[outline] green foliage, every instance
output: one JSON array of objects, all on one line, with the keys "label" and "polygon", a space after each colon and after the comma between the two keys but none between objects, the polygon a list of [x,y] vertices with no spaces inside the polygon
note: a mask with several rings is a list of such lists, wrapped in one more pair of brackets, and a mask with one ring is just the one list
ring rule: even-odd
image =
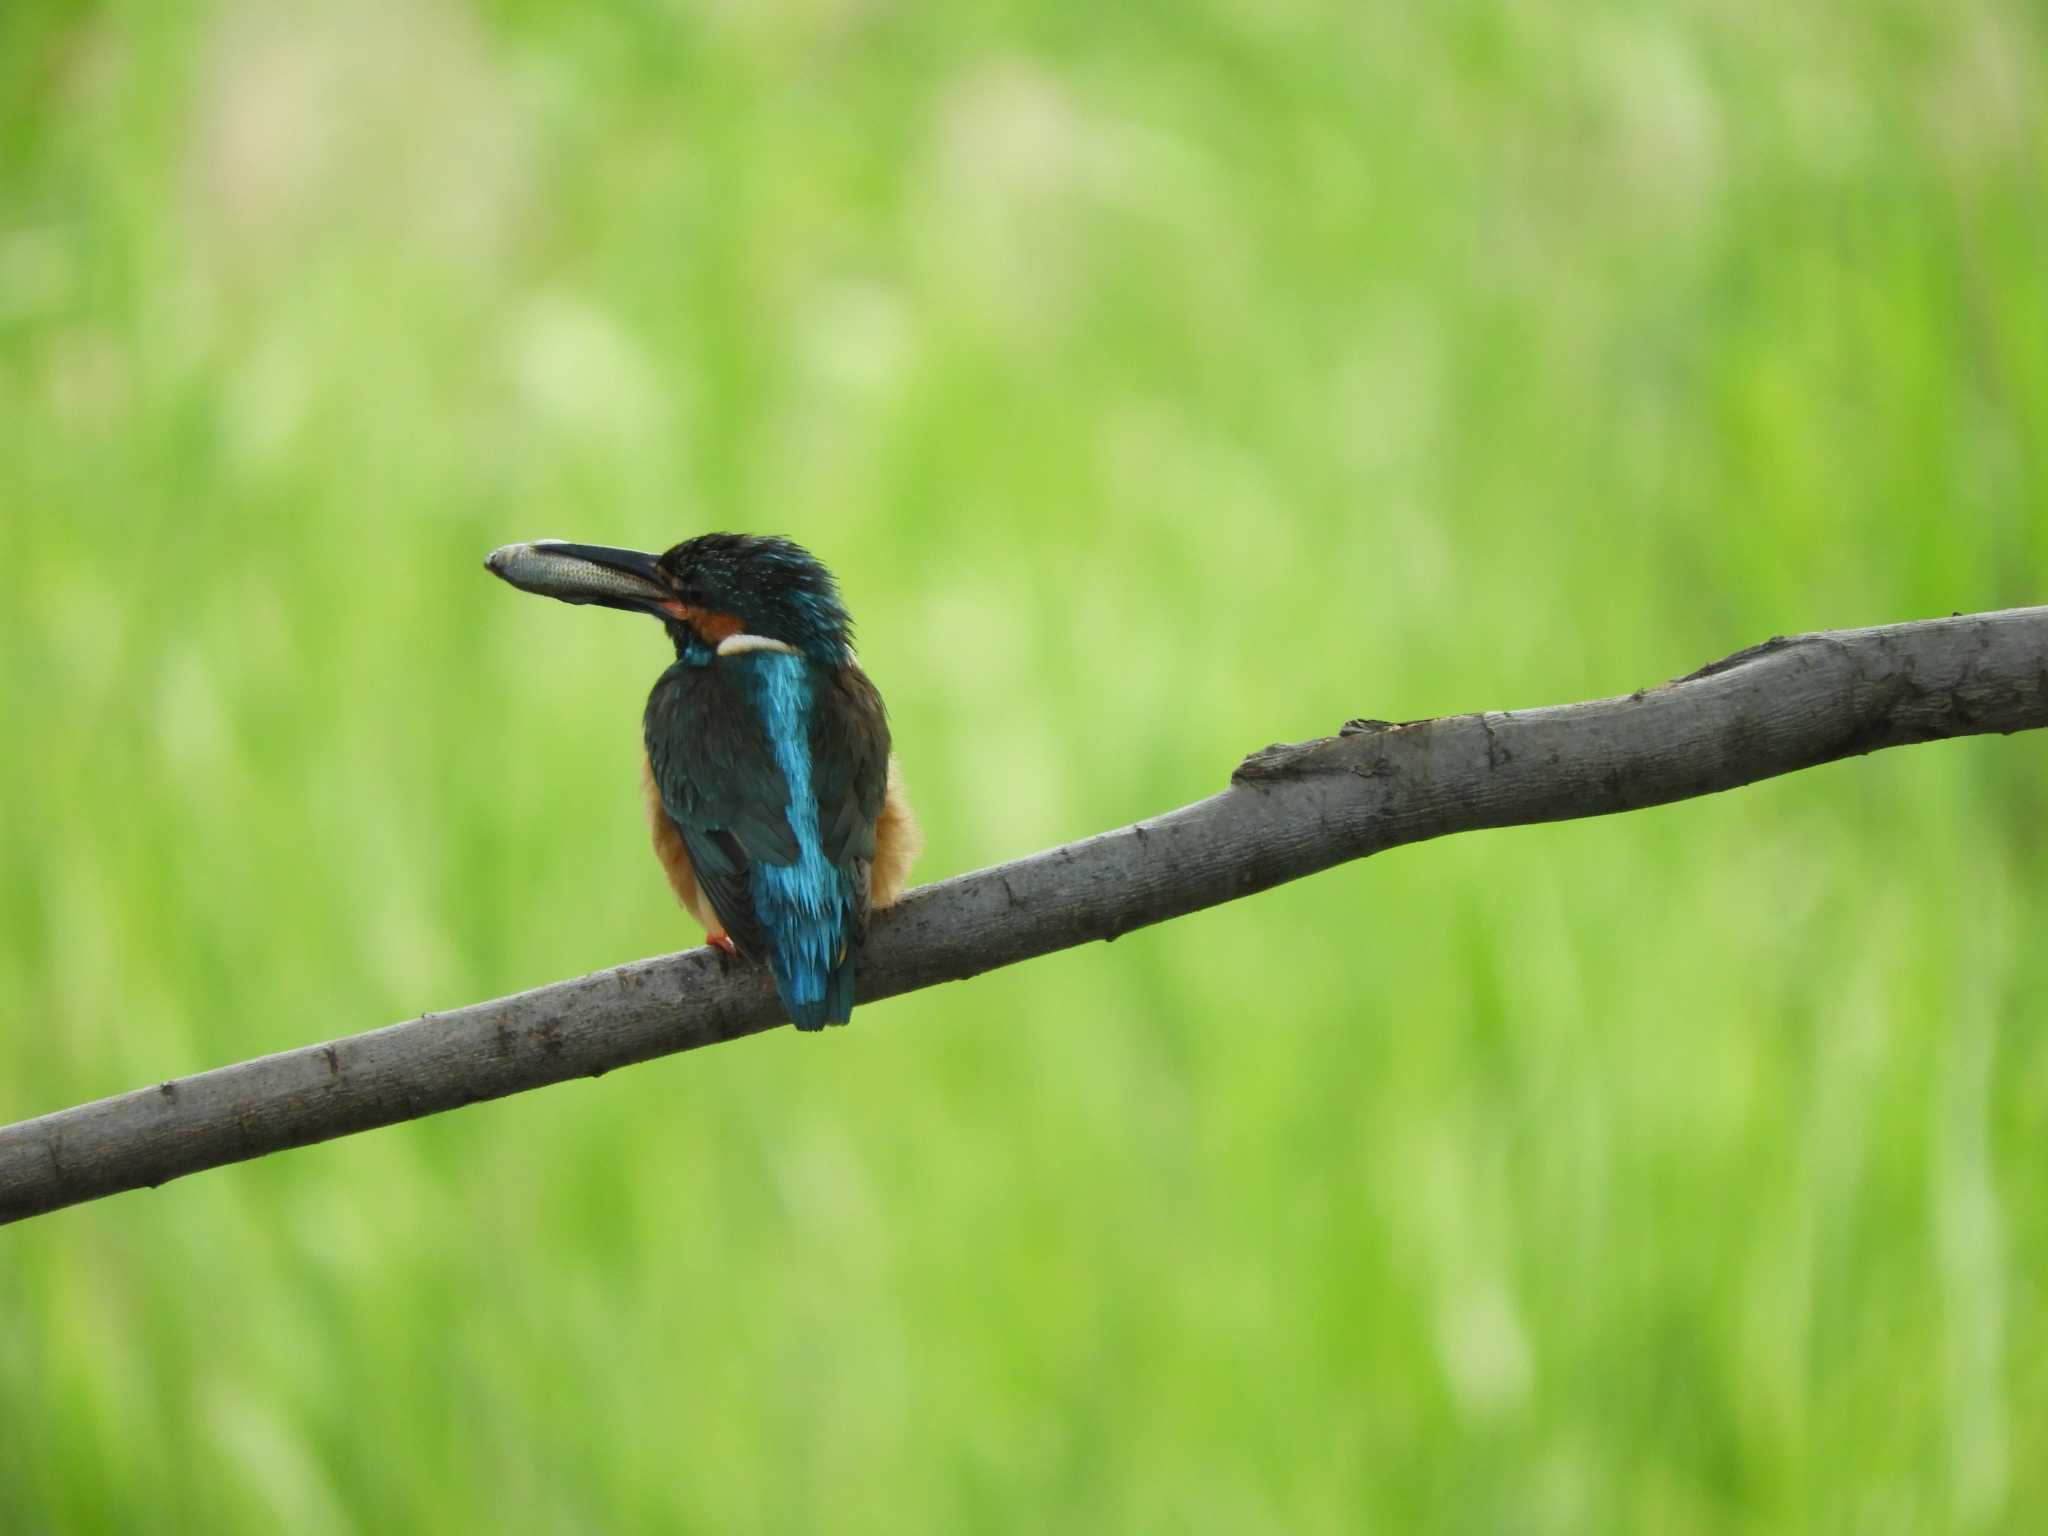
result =
[{"label": "green foliage", "polygon": [[[548,534],[647,546],[717,526],[791,533],[842,576],[930,833],[927,878],[1017,855],[1213,792],[1242,752],[1365,714],[1395,718],[1626,692],[1774,633],[2044,601],[2048,584],[2048,30],[2026,0],[1533,4],[578,5],[556,0],[170,5],[12,2],[0,27],[0,1121],[695,942],[645,847],[636,787],[638,710],[663,656],[655,626],[516,597],[478,568],[494,544]],[[0,1233],[0,1530],[1899,1531],[2029,1529],[2048,1502],[2048,1087],[2044,745],[2021,739],[1911,749],[1668,810],[1410,849],[1149,933],[871,1009],[824,1039],[784,1033],[124,1197]]]}]

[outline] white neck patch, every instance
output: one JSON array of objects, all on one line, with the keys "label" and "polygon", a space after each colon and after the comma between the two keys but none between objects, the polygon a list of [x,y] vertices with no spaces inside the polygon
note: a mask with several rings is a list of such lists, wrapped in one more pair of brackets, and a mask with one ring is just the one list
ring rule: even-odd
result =
[{"label": "white neck patch", "polygon": [[716,654],[721,657],[737,655],[760,651],[797,654],[796,648],[782,641],[765,636],[743,633],[738,633],[725,637],[717,647]]}]

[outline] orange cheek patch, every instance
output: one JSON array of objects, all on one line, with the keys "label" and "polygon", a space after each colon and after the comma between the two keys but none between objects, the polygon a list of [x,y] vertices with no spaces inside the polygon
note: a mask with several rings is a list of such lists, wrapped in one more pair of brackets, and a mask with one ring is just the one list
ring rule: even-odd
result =
[{"label": "orange cheek patch", "polygon": [[715,612],[678,603],[665,605],[665,610],[680,622],[690,625],[706,642],[714,648],[727,638],[743,631],[744,625],[736,615]]}]

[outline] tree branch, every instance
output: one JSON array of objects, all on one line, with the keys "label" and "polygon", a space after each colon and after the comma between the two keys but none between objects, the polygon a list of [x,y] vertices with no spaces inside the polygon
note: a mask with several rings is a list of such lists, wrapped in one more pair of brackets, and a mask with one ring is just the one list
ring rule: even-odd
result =
[{"label": "tree branch", "polygon": [[[1384,849],[1467,830],[1608,814],[1709,794],[1856,754],[1925,740],[2048,727],[2048,607],[1770,640],[1664,686],[1593,703],[1407,722],[1353,721],[1335,738],[1267,748],[1244,761],[1222,794],[1147,821],[923,888],[876,918],[859,974],[863,1005],[1220,904]],[[755,1033],[782,1022],[763,968],[723,965],[701,948],[175,1080],[0,1129],[0,1224],[198,1171]]]}]

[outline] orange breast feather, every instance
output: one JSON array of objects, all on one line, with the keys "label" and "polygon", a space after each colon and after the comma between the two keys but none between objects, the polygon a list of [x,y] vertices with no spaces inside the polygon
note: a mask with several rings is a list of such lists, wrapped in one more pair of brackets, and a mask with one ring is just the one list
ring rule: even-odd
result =
[{"label": "orange breast feather", "polygon": [[892,752],[888,765],[885,798],[876,826],[876,849],[870,875],[870,906],[880,909],[896,903],[905,888],[910,868],[923,846],[922,831],[908,800],[897,759]]}]

